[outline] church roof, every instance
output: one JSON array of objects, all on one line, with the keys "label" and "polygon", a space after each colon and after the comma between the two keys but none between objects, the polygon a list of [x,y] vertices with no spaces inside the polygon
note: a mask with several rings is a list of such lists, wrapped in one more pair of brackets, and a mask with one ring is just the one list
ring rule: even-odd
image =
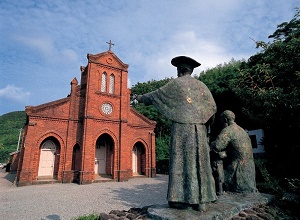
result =
[{"label": "church roof", "polygon": [[[156,125],[156,122],[152,120],[151,120],[142,114],[138,112],[138,111],[131,107],[130,108],[130,112],[137,117],[143,122],[149,125],[154,126]],[[129,124],[131,124],[130,121]],[[139,123],[140,125],[142,124],[140,123]]]},{"label": "church roof", "polygon": [[70,97],[66,97],[55,101],[53,101],[39,105],[35,106],[27,106],[25,107],[26,111],[26,114],[31,115],[40,116],[55,117],[55,115],[59,115],[61,117],[66,117],[68,116],[68,112],[63,111],[63,110],[64,106],[69,104],[70,100]]},{"label": "church roof", "polygon": [[96,63],[100,63],[106,65],[113,66],[127,71],[129,65],[124,63],[110,50],[108,50],[108,51],[93,55],[94,54],[87,54],[88,61],[91,62]]}]

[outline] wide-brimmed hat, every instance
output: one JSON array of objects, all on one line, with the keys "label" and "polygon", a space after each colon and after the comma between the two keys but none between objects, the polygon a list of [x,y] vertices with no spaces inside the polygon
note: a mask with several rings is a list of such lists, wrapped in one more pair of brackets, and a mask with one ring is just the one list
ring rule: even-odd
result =
[{"label": "wide-brimmed hat", "polygon": [[201,65],[200,63],[189,57],[185,56],[180,56],[176,57],[171,60],[171,64],[176,67],[178,67],[178,65],[183,64],[188,64],[192,66],[194,68],[195,68]]}]

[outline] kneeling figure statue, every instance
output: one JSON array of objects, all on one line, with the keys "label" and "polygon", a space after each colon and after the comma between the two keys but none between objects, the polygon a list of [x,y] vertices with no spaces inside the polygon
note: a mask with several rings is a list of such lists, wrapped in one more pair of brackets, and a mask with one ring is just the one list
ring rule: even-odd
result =
[{"label": "kneeling figure statue", "polygon": [[221,115],[221,120],[224,124],[224,128],[212,144],[212,150],[216,152],[221,152],[226,150],[227,157],[223,159],[224,169],[224,187],[225,191],[234,192],[257,192],[255,177],[255,167],[252,148],[251,141],[246,131],[235,123],[235,115],[232,111],[226,110]]}]

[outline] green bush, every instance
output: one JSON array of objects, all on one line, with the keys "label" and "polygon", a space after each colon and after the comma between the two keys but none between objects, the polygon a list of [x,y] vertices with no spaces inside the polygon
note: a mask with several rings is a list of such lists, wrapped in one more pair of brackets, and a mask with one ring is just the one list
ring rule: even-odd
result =
[{"label": "green bush", "polygon": [[98,220],[99,219],[99,215],[95,213],[91,214],[87,214],[89,215],[80,216],[75,218],[72,218],[72,220]]},{"label": "green bush", "polygon": [[256,175],[256,183],[257,187],[260,192],[273,194],[277,196],[281,197],[283,193],[283,190],[281,186],[280,187],[280,183],[279,179],[278,179],[273,176],[271,176],[267,168],[267,160],[265,159],[255,159]]}]

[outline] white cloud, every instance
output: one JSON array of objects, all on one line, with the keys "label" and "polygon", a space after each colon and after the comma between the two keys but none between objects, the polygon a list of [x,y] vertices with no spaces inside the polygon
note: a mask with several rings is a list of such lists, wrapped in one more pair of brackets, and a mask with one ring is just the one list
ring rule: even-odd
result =
[{"label": "white cloud", "polygon": [[15,39],[25,45],[29,47],[38,52],[46,57],[51,57],[53,53],[54,49],[52,40],[48,37],[35,37],[19,36],[15,36]]},{"label": "white cloud", "polygon": [[64,60],[68,60],[72,62],[77,61],[78,59],[78,57],[75,51],[71,49],[63,49],[65,50],[61,51],[61,53],[64,58]]},{"label": "white cloud", "polygon": [[71,49],[66,48],[60,49],[56,47],[55,46],[52,39],[48,36],[41,36],[37,37],[27,36],[15,36],[15,40],[30,48],[34,52],[36,52],[49,62],[54,63],[60,63],[62,59],[63,60],[62,62],[68,61],[71,62],[78,61],[78,57],[75,51]]},{"label": "white cloud", "polygon": [[[195,69],[193,73],[197,73],[208,68],[210,68],[222,63],[230,61],[233,56],[228,52],[226,48],[216,42],[212,40],[204,39],[200,38],[194,31],[188,31],[184,32],[178,33],[166,40],[164,48],[152,54],[147,56],[139,54],[134,56],[134,62],[139,64],[141,66],[145,67],[143,74],[139,76],[139,78],[143,77],[143,81],[147,81],[153,79],[158,80],[162,79],[166,77],[176,77],[176,68],[172,66],[170,62],[172,58],[183,55],[188,56],[196,60],[201,63],[200,68]],[[238,58],[243,58],[240,54]]]},{"label": "white cloud", "polygon": [[17,87],[13,85],[8,85],[4,88],[0,89],[0,98],[5,98],[5,99],[17,102],[24,103],[27,101],[30,95],[30,92],[27,92],[23,91],[23,88]]}]

